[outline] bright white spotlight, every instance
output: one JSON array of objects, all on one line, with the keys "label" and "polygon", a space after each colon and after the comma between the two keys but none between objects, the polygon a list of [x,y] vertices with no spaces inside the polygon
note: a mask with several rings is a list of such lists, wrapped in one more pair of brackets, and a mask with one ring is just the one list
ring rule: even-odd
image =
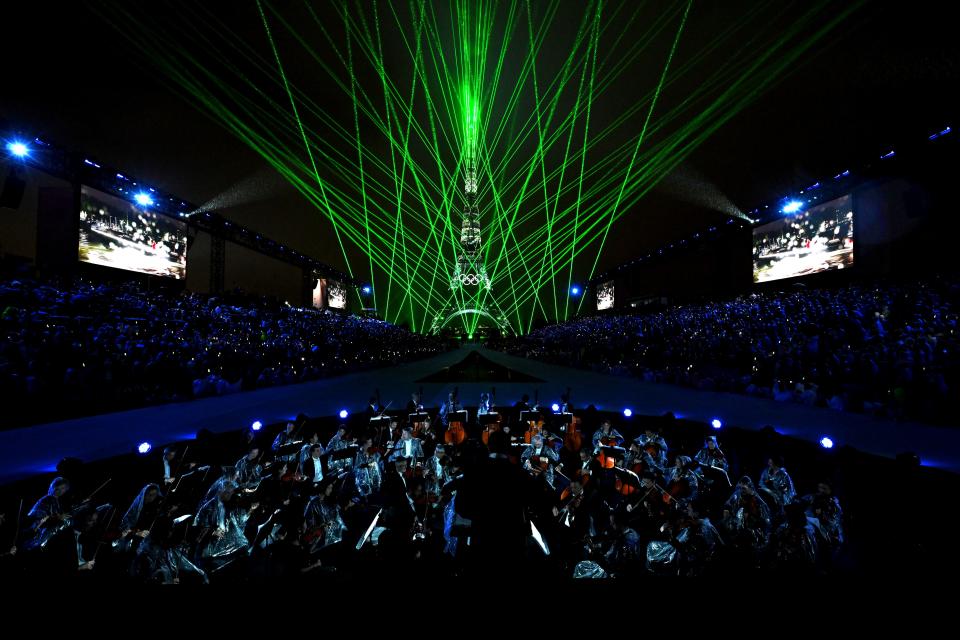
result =
[{"label": "bright white spotlight", "polygon": [[152,445],[146,441],[139,444],[137,448],[138,452],[143,455],[149,453],[152,449]]},{"label": "bright white spotlight", "polygon": [[363,287],[362,290],[364,294],[370,294],[372,290],[372,288],[368,285],[367,285]]},{"label": "bright white spotlight", "polygon": [[341,409],[339,413],[340,420],[341,419],[345,419],[348,417],[349,413],[346,409]]},{"label": "bright white spotlight", "polygon": [[134,195],[135,202],[142,206],[150,206],[154,204],[154,201],[150,195],[141,192]]},{"label": "bright white spotlight", "polygon": [[625,408],[623,411],[623,415],[628,418],[632,416],[632,410],[629,408]]},{"label": "bright white spotlight", "polygon": [[580,295],[581,291],[580,287],[576,285],[575,285],[573,286],[572,286],[570,291],[571,295],[576,296]]},{"label": "bright white spotlight", "polygon": [[711,422],[711,426],[715,429],[721,429],[722,425],[722,423],[720,419],[714,418]]},{"label": "bright white spotlight", "polygon": [[6,147],[9,152],[16,157],[21,158],[26,157],[29,153],[29,149],[26,144],[18,141],[9,142]]},{"label": "bright white spotlight", "polygon": [[790,200],[781,210],[782,213],[789,214],[794,213],[800,210],[804,203],[796,200]]},{"label": "bright white spotlight", "polygon": [[261,421],[257,420],[252,423],[251,428],[253,431],[257,431],[261,430],[263,425]]},{"label": "bright white spotlight", "polygon": [[820,439],[819,443],[824,449],[829,449],[833,448],[834,444],[833,440],[829,436],[825,436]]},{"label": "bright white spotlight", "polygon": [[560,408],[559,404],[555,403],[554,402],[551,406],[552,411],[555,413],[559,412]]}]

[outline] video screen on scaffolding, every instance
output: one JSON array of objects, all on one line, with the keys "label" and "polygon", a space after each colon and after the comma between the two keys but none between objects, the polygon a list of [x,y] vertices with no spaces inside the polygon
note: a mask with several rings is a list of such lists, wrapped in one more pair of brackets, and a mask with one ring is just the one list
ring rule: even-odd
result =
[{"label": "video screen on scaffolding", "polygon": [[153,212],[147,208],[86,186],[81,186],[79,221],[79,261],[103,266],[153,275],[181,279],[186,278],[187,240],[187,225],[171,217]]},{"label": "video screen on scaffolding", "polygon": [[849,194],[756,228],[753,232],[753,275],[755,283],[759,283],[851,267],[854,263],[853,235],[854,231],[854,215],[852,198]]},{"label": "video screen on scaffolding", "polygon": [[335,280],[328,280],[328,303],[329,307],[339,309],[346,309],[347,293],[345,285]]},{"label": "video screen on scaffolding", "polygon": [[614,281],[611,280],[603,283],[598,286],[597,293],[597,311],[601,310],[612,309],[614,306]]}]

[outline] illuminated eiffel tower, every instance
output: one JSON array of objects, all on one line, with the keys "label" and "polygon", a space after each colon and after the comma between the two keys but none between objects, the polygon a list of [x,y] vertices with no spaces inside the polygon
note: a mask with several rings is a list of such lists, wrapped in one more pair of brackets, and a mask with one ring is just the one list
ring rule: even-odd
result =
[{"label": "illuminated eiffel tower", "polygon": [[[484,264],[477,198],[478,178],[475,157],[470,144],[465,162],[464,185],[465,200],[457,258],[453,268],[450,284],[450,294],[444,307],[434,318],[430,333],[438,333],[454,319],[464,316],[480,316],[489,320],[505,334],[512,334],[513,330],[491,293],[491,282]],[[472,134],[473,122],[468,130]],[[468,338],[474,337],[468,333]]]}]

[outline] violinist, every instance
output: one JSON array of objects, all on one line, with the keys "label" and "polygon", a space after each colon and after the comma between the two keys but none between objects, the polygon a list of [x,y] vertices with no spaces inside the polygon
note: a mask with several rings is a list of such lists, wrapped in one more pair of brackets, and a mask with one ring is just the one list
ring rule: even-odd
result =
[{"label": "violinist", "polygon": [[131,572],[134,577],[151,584],[179,584],[182,576],[195,576],[197,581],[205,584],[209,582],[206,574],[189,560],[180,545],[174,543],[174,538],[170,520],[166,518],[160,518],[139,546]]},{"label": "violinist", "polygon": [[198,505],[198,509],[218,494],[227,482],[236,484],[238,477],[238,473],[236,467],[232,466],[226,466],[222,468],[223,473],[208,489],[204,497]]},{"label": "violinist", "polygon": [[792,480],[783,465],[783,459],[779,456],[771,456],[767,461],[767,466],[762,472],[759,485],[759,489],[764,491],[768,495],[772,496],[776,504],[770,506],[779,512],[786,506],[792,503],[796,496]]},{"label": "violinist", "polygon": [[401,433],[401,437],[394,446],[394,450],[388,458],[388,461],[394,461],[400,458],[421,458],[425,457],[421,440],[412,436],[412,428],[406,426]]},{"label": "violinist", "polygon": [[29,548],[41,546],[55,530],[63,528],[63,524],[67,517],[60,499],[70,490],[70,482],[65,478],[56,476],[50,484],[47,493],[36,502],[27,515],[28,540],[25,546]]},{"label": "violinist", "polygon": [[705,441],[705,446],[696,454],[695,459],[699,464],[716,468],[725,472],[729,471],[729,464],[724,453],[719,447],[715,436],[708,436]]},{"label": "violinist", "polygon": [[592,442],[595,452],[602,446],[619,446],[623,443],[624,439],[622,435],[617,430],[613,428],[609,420],[604,420],[601,424],[600,428],[593,434]]},{"label": "violinist", "polygon": [[696,500],[698,493],[698,480],[696,475],[692,470],[692,459],[688,456],[676,456],[674,465],[666,470],[665,480],[667,491],[677,502],[683,504]]},{"label": "violinist", "polygon": [[321,484],[320,491],[307,504],[304,511],[304,522],[307,532],[308,541],[312,544],[316,551],[342,541],[343,535],[347,528],[342,518],[341,511],[335,494],[336,482],[336,477],[332,477]]},{"label": "violinist", "polygon": [[833,495],[831,483],[822,480],[817,486],[817,492],[803,497],[800,501],[805,505],[807,516],[816,518],[827,535],[833,548],[839,547],[843,542],[844,537],[843,533],[842,512],[838,499]]},{"label": "violinist", "polygon": [[766,503],[759,495],[752,480],[747,476],[743,476],[724,506],[722,526],[729,536],[728,541],[739,550],[758,553],[764,550],[769,542],[772,523],[771,511]]},{"label": "violinist", "polygon": [[258,446],[254,445],[245,456],[241,457],[235,465],[237,472],[237,483],[241,489],[251,491],[257,488],[262,478],[263,468],[258,462],[260,455],[260,450]]},{"label": "violinist", "polygon": [[85,504],[73,516],[69,527],[52,537],[46,547],[45,562],[53,575],[78,576],[95,568],[95,555],[98,543],[92,534],[97,525],[99,518],[98,509]]},{"label": "violinist", "polygon": [[424,473],[424,477],[426,481],[426,485],[425,489],[428,495],[439,497],[441,488],[450,480],[448,469],[448,458],[446,454],[446,448],[443,444],[438,444],[435,449],[434,454],[426,462]]},{"label": "violinist", "polygon": [[122,537],[126,538],[132,534],[139,540],[145,538],[159,516],[162,496],[159,485],[152,482],[143,487],[121,519],[120,526]]},{"label": "violinist", "polygon": [[315,431],[310,433],[310,435],[302,446],[298,455],[298,462],[302,465],[310,455],[310,449],[312,445],[320,442],[320,438],[318,433]]},{"label": "violinist", "polygon": [[648,426],[645,430],[644,434],[634,440],[644,449],[653,456],[655,463],[662,469],[666,469],[668,462],[668,446],[665,440],[656,428],[652,426]]},{"label": "violinist", "polygon": [[200,558],[219,561],[236,552],[248,547],[249,543],[244,533],[245,526],[252,512],[258,508],[257,504],[252,505],[249,511],[231,504],[234,493],[238,488],[237,483],[225,482],[217,496],[202,506],[194,520],[194,526],[199,528],[201,532],[197,545],[197,553]]},{"label": "violinist", "polygon": [[373,446],[373,439],[369,437],[364,441],[357,454],[354,463],[354,479],[358,494],[364,498],[380,491],[382,479],[382,469],[381,454]]},{"label": "violinist", "polygon": [[635,441],[630,444],[630,446],[625,456],[624,464],[626,468],[639,475],[646,471],[650,471],[662,475],[664,470],[647,450],[641,447],[639,443]]},{"label": "violinist", "polygon": [[[271,448],[275,455],[283,446],[295,443],[295,433],[296,425],[293,421],[287,423],[283,431],[279,432],[273,442]],[[293,462],[296,458],[296,454],[292,453],[284,456],[277,456],[277,460],[281,462]]]},{"label": "violinist", "polygon": [[[348,437],[348,431],[346,425],[341,424],[336,432],[328,443],[323,453],[328,456],[333,453],[344,449],[350,446],[351,442]],[[338,473],[344,469],[350,462],[347,458],[334,461],[328,461],[328,470],[334,474]]]},{"label": "violinist", "polygon": [[530,446],[526,447],[521,455],[521,461],[525,469],[536,475],[542,474],[547,484],[552,488],[554,485],[554,466],[558,461],[558,455],[552,448],[545,446],[543,436],[538,434],[533,437]]}]

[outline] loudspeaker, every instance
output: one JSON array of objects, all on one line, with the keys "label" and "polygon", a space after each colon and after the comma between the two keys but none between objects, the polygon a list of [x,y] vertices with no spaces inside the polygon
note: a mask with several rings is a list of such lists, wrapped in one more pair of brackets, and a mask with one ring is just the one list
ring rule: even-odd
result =
[{"label": "loudspeaker", "polygon": [[26,184],[26,180],[16,175],[15,168],[11,168],[4,183],[2,190],[0,190],[0,207],[15,209],[19,208],[21,202],[25,191]]}]

